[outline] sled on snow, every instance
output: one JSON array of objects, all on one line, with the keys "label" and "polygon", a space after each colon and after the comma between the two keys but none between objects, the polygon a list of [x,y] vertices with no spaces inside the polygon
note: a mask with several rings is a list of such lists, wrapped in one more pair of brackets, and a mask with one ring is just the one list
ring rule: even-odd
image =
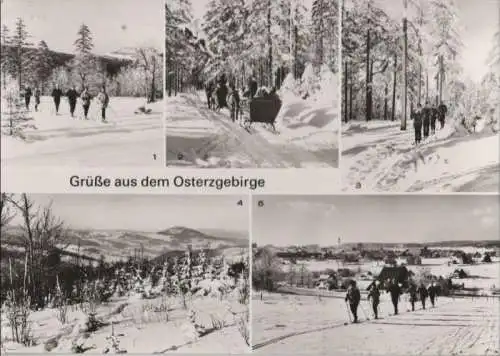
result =
[{"label": "sled on snow", "polygon": [[276,130],[275,125],[276,119],[282,106],[282,102],[277,96],[272,95],[268,96],[262,97],[257,97],[251,100],[249,100],[248,105],[249,115],[245,123],[247,128],[250,128],[253,123],[261,123],[270,125],[275,132]]}]

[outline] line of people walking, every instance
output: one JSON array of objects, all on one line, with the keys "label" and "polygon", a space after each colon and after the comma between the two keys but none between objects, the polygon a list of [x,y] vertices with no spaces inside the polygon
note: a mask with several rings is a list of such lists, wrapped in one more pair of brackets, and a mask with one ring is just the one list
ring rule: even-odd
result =
[{"label": "line of people walking", "polygon": [[[59,111],[62,97],[66,96],[68,101],[70,114],[72,118],[74,118],[78,97],[81,100],[84,117],[84,119],[88,119],[88,115],[93,97],[86,86],[84,86],[82,92],[78,92],[75,85],[72,85],[70,89],[64,92],[57,83],[50,94],[53,100],[56,115],[59,115]],[[28,86],[23,88],[22,95],[24,98],[26,110],[30,110],[31,97],[34,96],[35,102],[34,108],[36,112],[38,112],[41,101],[40,102],[41,92],[39,88],[35,89],[34,94],[31,88]],[[101,119],[104,123],[106,120],[106,111],[109,106],[110,98],[104,86],[102,86],[96,98],[101,110]]]},{"label": "line of people walking", "polygon": [[[393,279],[393,280],[387,283],[385,287],[386,293],[389,293],[394,310],[394,315],[398,315],[399,311],[398,307],[401,300],[401,296],[406,292],[409,296],[409,301],[411,305],[411,311],[415,311],[415,304],[419,299],[422,304],[422,309],[426,310],[426,301],[429,297],[432,307],[436,307],[435,306],[439,292],[439,288],[434,281],[427,288],[422,281],[419,285],[411,280],[408,287],[405,291],[402,285]],[[352,322],[357,323],[358,321],[358,307],[360,306],[361,298],[361,293],[354,280],[352,280],[348,288],[345,299],[345,302],[349,304],[349,310],[353,317]],[[378,319],[379,315],[378,310],[379,310],[380,300],[382,289],[378,280],[375,280],[368,288],[369,293],[368,294],[367,299],[371,304],[373,314],[375,319]]]},{"label": "line of people walking", "polygon": [[446,116],[448,110],[445,104],[442,102],[438,105],[431,105],[429,101],[426,101],[425,105],[422,108],[421,104],[418,104],[416,109],[411,114],[411,118],[413,119],[413,123],[415,132],[415,143],[416,145],[420,144],[422,140],[422,135],[424,140],[428,138],[430,134],[431,135],[435,134],[436,128],[436,123],[439,122],[440,126],[440,130],[444,128]]}]

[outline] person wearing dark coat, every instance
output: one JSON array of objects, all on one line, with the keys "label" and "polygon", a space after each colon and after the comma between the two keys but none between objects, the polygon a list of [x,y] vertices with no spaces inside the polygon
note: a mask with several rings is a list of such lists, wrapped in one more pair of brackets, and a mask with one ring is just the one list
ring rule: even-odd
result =
[{"label": "person wearing dark coat", "polygon": [[253,77],[251,77],[250,82],[250,86],[249,84],[250,90],[250,97],[252,100],[255,96],[257,92],[258,88],[258,84],[255,78]]},{"label": "person wearing dark coat", "polygon": [[213,81],[211,80],[205,84],[205,91],[207,100],[207,104],[209,109],[213,109],[213,103],[212,101],[213,93],[215,89],[215,85]]},{"label": "person wearing dark coat", "polygon": [[417,300],[417,286],[413,283],[411,283],[409,287],[408,292],[410,298],[411,308],[412,306],[412,311],[415,311],[415,304]]},{"label": "person wearing dark coat", "polygon": [[417,145],[421,142],[422,138],[422,108],[420,104],[418,104],[416,111],[412,112],[413,123],[415,134],[415,144]]},{"label": "person wearing dark coat", "polygon": [[430,132],[433,136],[435,134],[436,126],[436,122],[438,118],[439,114],[438,115],[438,110],[437,106],[432,106],[431,109],[430,128]]},{"label": "person wearing dark coat", "polygon": [[440,128],[442,129],[444,128],[446,113],[447,115],[447,108],[445,104],[441,101],[441,103],[438,107],[438,119],[440,123]]},{"label": "person wearing dark coat", "polygon": [[345,301],[349,303],[351,314],[352,312],[353,318],[353,323],[358,323],[357,309],[359,305],[361,299],[361,295],[359,290],[356,285],[356,281],[351,281],[345,298]]},{"label": "person wearing dark coat", "polygon": [[63,95],[63,93],[58,84],[56,84],[56,85],[51,94],[51,95],[53,98],[55,106],[56,111],[56,115],[58,115],[59,107],[61,98]]},{"label": "person wearing dark coat", "polygon": [[38,105],[39,107],[41,100],[40,102],[41,92],[39,88],[36,88],[35,91],[34,95],[35,101],[35,111],[38,111]]},{"label": "person wearing dark coat", "polygon": [[68,102],[70,107],[70,111],[71,117],[74,117],[74,114],[76,106],[78,95],[74,85],[73,84],[72,88],[67,91],[66,95],[68,99]]},{"label": "person wearing dark coat", "polygon": [[82,105],[84,112],[84,118],[87,119],[88,119],[88,114],[92,98],[87,88],[85,87],[83,91],[80,96],[80,97],[82,101]]},{"label": "person wearing dark coat", "polygon": [[434,281],[428,289],[428,293],[430,301],[431,301],[432,307],[435,307],[435,300],[438,294],[438,287],[437,287],[435,282]]},{"label": "person wearing dark coat", "polygon": [[417,291],[420,297],[421,303],[422,303],[422,307],[425,311],[425,305],[426,299],[428,296],[428,291],[424,285],[425,284],[421,283]]},{"label": "person wearing dark coat", "polygon": [[24,93],[25,105],[27,110],[29,110],[30,103],[31,99],[32,94],[33,96],[32,90],[29,86],[25,89]]},{"label": "person wearing dark coat", "polygon": [[369,301],[371,298],[373,312],[374,314],[375,319],[378,319],[378,306],[380,302],[380,298],[379,281],[375,281],[371,286],[367,297]]},{"label": "person wearing dark coat", "polygon": [[395,279],[393,279],[391,284],[390,285],[387,290],[387,293],[390,293],[391,297],[391,300],[394,307],[394,314],[397,315],[398,313],[398,304],[400,299],[401,291],[401,286],[397,283]]},{"label": "person wearing dark coat", "polygon": [[422,111],[423,115],[422,114],[423,124],[423,135],[424,139],[428,138],[429,134],[430,125],[431,115],[432,110],[430,106],[429,101],[427,101]]}]

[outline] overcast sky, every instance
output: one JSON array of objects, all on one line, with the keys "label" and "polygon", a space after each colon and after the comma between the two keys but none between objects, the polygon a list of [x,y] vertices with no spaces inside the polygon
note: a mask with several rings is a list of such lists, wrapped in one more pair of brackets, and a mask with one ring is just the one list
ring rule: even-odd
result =
[{"label": "overcast sky", "polygon": [[391,196],[308,196],[258,196],[255,200],[263,200],[265,206],[261,207],[254,201],[253,206],[252,240],[260,245],[272,244],[281,246],[314,244],[325,245],[336,245],[340,236],[342,242],[427,242],[449,240],[493,240],[499,237],[499,201],[497,196],[469,196],[457,195],[451,196],[393,195]]},{"label": "overcast sky", "polygon": [[[478,82],[488,71],[487,63],[489,53],[493,46],[493,36],[498,31],[500,24],[499,14],[500,0],[454,0],[460,17],[461,31],[461,39],[464,46],[462,50],[461,61],[465,74],[471,79]],[[403,13],[403,0],[374,0],[378,3],[390,14],[396,19],[401,17]]]},{"label": "overcast sky", "polygon": [[50,48],[59,51],[72,52],[74,43],[78,29],[83,22],[92,30],[96,54],[104,54],[125,47],[153,46],[158,49],[163,49],[164,35],[164,0],[3,0],[1,9],[2,23],[8,26],[11,31],[14,29],[16,18],[20,17],[25,21],[28,32],[32,35],[30,41],[36,44],[41,40],[45,40]]},{"label": "overcast sky", "polygon": [[245,233],[248,237],[249,223],[249,211],[246,202],[243,207],[236,204],[240,198],[245,201],[245,197],[235,196],[185,195],[181,196],[163,195],[132,195],[110,194],[64,194],[50,195],[34,194],[29,196],[38,204],[44,206],[52,201],[53,213],[64,221],[67,227],[77,229],[110,229],[155,232],[175,226],[182,226],[197,229],[218,229]]}]

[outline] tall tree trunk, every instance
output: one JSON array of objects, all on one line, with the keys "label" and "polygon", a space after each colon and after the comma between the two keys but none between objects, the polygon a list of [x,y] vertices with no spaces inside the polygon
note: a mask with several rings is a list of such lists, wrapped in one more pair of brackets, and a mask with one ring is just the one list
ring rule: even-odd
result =
[{"label": "tall tree trunk", "polygon": [[388,118],[388,85],[386,81],[384,91],[384,120],[387,120]]},{"label": "tall tree trunk", "polygon": [[268,0],[267,24],[267,34],[268,56],[268,81],[269,85],[271,85],[273,81],[273,69],[272,71],[273,65],[272,45],[271,28],[272,25],[271,18],[272,0]]},{"label": "tall tree trunk", "polygon": [[348,65],[347,58],[345,58],[344,63],[345,63],[344,66],[344,121],[347,122],[348,122],[348,75]]},{"label": "tall tree trunk", "polygon": [[353,83],[351,79],[349,87],[349,120],[352,121],[353,117]]},{"label": "tall tree trunk", "polygon": [[391,121],[395,121],[395,115],[396,101],[396,97],[397,77],[397,53],[395,53],[394,56],[394,62],[393,77],[393,81],[392,100]]},{"label": "tall tree trunk", "polygon": [[370,121],[372,117],[370,116],[372,116],[371,99],[370,101],[372,88],[370,80],[371,77],[370,72],[371,61],[370,56],[371,45],[370,40],[370,29],[368,29],[367,32],[367,39],[366,62],[366,121]]},{"label": "tall tree trunk", "polygon": [[401,125],[400,129],[403,131],[406,130],[407,120],[407,111],[408,89],[407,66],[408,57],[407,56],[408,47],[407,28],[407,12],[408,4],[407,0],[403,0],[404,4],[403,32],[404,49],[403,58],[403,87],[404,85],[403,92],[403,110],[401,120]]}]

